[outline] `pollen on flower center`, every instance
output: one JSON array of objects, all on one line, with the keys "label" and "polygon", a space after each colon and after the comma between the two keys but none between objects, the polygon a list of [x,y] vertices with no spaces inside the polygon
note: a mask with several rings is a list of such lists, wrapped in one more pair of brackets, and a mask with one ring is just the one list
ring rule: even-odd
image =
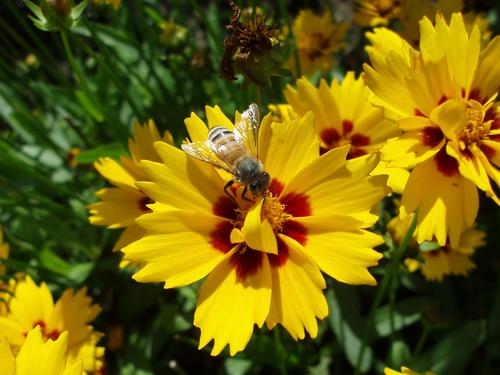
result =
[{"label": "pollen on flower center", "polygon": [[478,102],[474,100],[469,100],[466,112],[468,120],[460,137],[460,148],[464,150],[472,145],[477,143],[484,139],[488,138],[492,121],[484,121],[485,113],[484,107]]},{"label": "pollen on flower center", "polygon": [[285,205],[280,202],[278,198],[272,196],[268,196],[265,201],[262,208],[262,216],[267,219],[275,231],[281,232],[285,223],[292,218],[292,215],[285,211]]}]

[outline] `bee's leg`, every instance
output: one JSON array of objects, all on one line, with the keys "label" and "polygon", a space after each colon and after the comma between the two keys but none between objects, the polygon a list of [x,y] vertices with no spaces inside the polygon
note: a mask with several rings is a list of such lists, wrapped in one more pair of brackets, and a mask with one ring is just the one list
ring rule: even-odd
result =
[{"label": "bee's leg", "polygon": [[249,202],[253,202],[253,200],[247,197],[246,194],[248,190],[248,186],[246,184],[245,186],[243,192],[241,196],[243,199]]},{"label": "bee's leg", "polygon": [[224,189],[223,189],[226,195],[232,199],[232,200],[236,202],[236,198],[232,191],[229,190],[232,186],[234,184],[234,180],[230,180],[224,187]]}]

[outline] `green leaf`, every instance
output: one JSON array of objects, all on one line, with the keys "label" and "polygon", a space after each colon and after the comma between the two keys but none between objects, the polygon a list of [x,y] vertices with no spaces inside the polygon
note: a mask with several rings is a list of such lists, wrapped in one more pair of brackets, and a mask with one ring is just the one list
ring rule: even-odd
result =
[{"label": "green leaf", "polygon": [[392,315],[392,322],[394,331],[396,332],[407,326],[411,325],[419,320],[421,316],[421,311],[422,307],[428,304],[428,299],[414,297],[416,298],[410,298],[396,303],[393,310],[390,305],[383,306],[376,311],[374,320],[376,333],[380,337],[386,337],[390,335],[392,331],[391,326],[391,313]]},{"label": "green leaf", "polygon": [[438,249],[442,247],[436,242],[424,241],[423,243],[419,245],[420,250],[424,252],[433,251]]},{"label": "green leaf", "polygon": [[[329,322],[332,329],[350,364],[355,368],[362,343],[363,323],[365,319],[360,315],[360,301],[355,288],[349,285],[345,285],[335,282],[333,290],[327,291],[327,298],[330,312],[329,317]],[[361,372],[366,372],[371,368],[373,361],[373,352],[371,348],[368,344],[364,351],[360,367]]]},{"label": "green leaf", "polygon": [[228,358],[224,363],[224,367],[227,374],[232,375],[245,375],[249,370],[252,366],[252,361],[248,359],[230,358]]},{"label": "green leaf", "polygon": [[104,116],[100,111],[96,105],[92,102],[92,99],[87,96],[84,92],[80,90],[76,90],[75,95],[77,99],[82,106],[96,121],[101,122],[104,120]]},{"label": "green leaf", "polygon": [[458,375],[463,373],[471,357],[485,340],[487,329],[487,325],[485,320],[476,320],[461,325],[437,343],[429,350],[411,362],[410,368],[416,371],[426,371],[431,370],[438,374],[449,374]]},{"label": "green leaf", "polygon": [[391,346],[389,349],[389,362],[392,368],[399,368],[402,366],[407,364],[411,357],[410,349],[407,343],[401,338],[398,338],[393,341]]},{"label": "green leaf", "polygon": [[110,144],[102,145],[97,147],[80,152],[75,158],[75,161],[80,164],[91,164],[98,160],[99,158],[104,157],[109,157],[115,159],[119,159],[120,156],[129,154],[123,144],[119,143],[112,143]]},{"label": "green leaf", "polygon": [[70,265],[51,250],[49,249],[43,249],[39,254],[38,258],[41,266],[57,274],[63,275],[67,275],[71,269]]},{"label": "green leaf", "polygon": [[308,369],[308,375],[329,375],[330,373],[329,367],[332,362],[332,358],[323,356],[320,360],[319,364],[315,366],[310,366]]}]

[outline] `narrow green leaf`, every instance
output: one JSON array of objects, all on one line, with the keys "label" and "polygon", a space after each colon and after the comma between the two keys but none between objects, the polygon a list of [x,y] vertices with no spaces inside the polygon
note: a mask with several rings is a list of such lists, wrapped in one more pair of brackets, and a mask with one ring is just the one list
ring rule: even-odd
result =
[{"label": "narrow green leaf", "polygon": [[80,164],[91,164],[97,160],[102,157],[109,157],[114,159],[118,159],[121,155],[127,155],[127,151],[124,146],[120,143],[110,143],[112,144],[103,145],[90,149],[81,152],[75,157],[75,161]]},{"label": "narrow green leaf", "polygon": [[85,109],[96,121],[101,122],[104,120],[104,116],[99,110],[95,104],[92,101],[84,92],[80,90],[76,90],[75,95],[80,104],[85,108]]}]

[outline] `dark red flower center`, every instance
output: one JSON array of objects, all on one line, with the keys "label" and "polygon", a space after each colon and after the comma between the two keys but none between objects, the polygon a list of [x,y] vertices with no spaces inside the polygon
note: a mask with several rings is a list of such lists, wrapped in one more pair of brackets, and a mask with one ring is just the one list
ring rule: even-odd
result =
[{"label": "dark red flower center", "polygon": [[336,128],[328,128],[323,130],[320,135],[322,141],[322,145],[319,152],[322,154],[334,148],[347,144],[351,144],[351,147],[347,157],[349,159],[358,157],[366,154],[367,152],[362,148],[370,144],[370,138],[360,133],[353,133],[354,125],[351,120],[344,120],[342,123],[342,135]]},{"label": "dark red flower center", "polygon": [[279,267],[287,263],[289,249],[285,242],[278,237],[279,233],[288,236],[304,246],[307,242],[307,227],[295,220],[296,217],[310,216],[312,212],[308,196],[302,193],[290,192],[282,197],[283,185],[274,178],[270,185],[262,207],[261,215],[271,224],[277,237],[278,249],[278,255],[266,253],[250,248],[244,243],[235,244],[231,243],[230,236],[234,228],[241,229],[248,209],[235,199],[227,196],[220,196],[213,206],[213,213],[223,219],[215,227],[210,233],[210,243],[216,249],[224,253],[228,252],[236,246],[238,246],[237,250],[231,257],[230,263],[234,266],[239,280],[243,280],[257,273],[263,263],[263,257],[267,256],[271,267]]},{"label": "dark red flower center", "polygon": [[[32,327],[34,328],[38,326],[40,327],[42,335],[45,339],[57,340],[59,338],[60,334],[59,330],[55,329],[54,329],[50,331],[47,330],[47,324],[42,320],[38,320],[33,323]],[[27,332],[26,331],[25,336],[27,336]]]}]

